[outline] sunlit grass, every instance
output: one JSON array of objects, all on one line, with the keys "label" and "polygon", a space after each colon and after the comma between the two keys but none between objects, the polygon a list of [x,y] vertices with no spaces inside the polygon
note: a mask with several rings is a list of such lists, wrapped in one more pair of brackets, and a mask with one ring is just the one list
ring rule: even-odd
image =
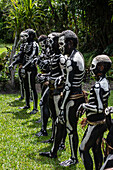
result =
[{"label": "sunlit grass", "polygon": [[[60,170],[64,169],[60,165],[59,167],[59,162],[66,160],[70,157],[70,152],[68,136],[67,135],[66,142],[66,150],[64,151],[58,151],[58,159],[51,159],[39,156],[39,152],[44,151],[50,151],[52,145],[50,144],[45,144],[40,141],[45,140],[50,138],[51,134],[51,119],[49,119],[48,126],[48,136],[46,137],[41,137],[39,138],[35,136],[36,132],[40,131],[41,125],[41,124],[35,122],[40,118],[40,112],[35,115],[29,115],[29,112],[32,110],[33,104],[31,101],[31,109],[27,111],[20,110],[19,107],[25,105],[25,101],[19,102],[21,101],[15,101],[15,98],[21,97],[17,94],[6,94],[2,95],[1,93],[0,98],[0,151],[0,169],[7,170],[5,169],[16,170],[14,169],[23,170],[43,170],[55,169]],[[82,161],[78,152],[79,164],[71,166],[71,169],[72,170],[83,170],[84,168]],[[78,125],[79,141],[79,145],[80,143],[85,129],[82,129],[80,125],[80,121],[79,121]],[[109,101],[109,105],[113,105],[113,94],[112,92]],[[69,168],[65,168],[70,170],[70,167]],[[39,105],[38,108],[40,110]]]}]

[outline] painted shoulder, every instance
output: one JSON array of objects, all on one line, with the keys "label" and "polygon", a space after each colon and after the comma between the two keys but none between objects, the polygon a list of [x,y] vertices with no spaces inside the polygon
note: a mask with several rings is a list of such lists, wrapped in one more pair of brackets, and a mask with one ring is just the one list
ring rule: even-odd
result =
[{"label": "painted shoulder", "polygon": [[109,91],[110,87],[109,86],[108,80],[105,78],[103,78],[100,82],[101,87],[106,91]]},{"label": "painted shoulder", "polygon": [[82,54],[78,51],[74,54],[73,61],[76,62],[78,67],[80,71],[83,71],[85,69],[84,58]]},{"label": "painted shoulder", "polygon": [[102,80],[95,83],[95,88],[99,88],[100,87],[105,91],[109,91],[110,89],[108,81],[106,78],[103,78]]},{"label": "painted shoulder", "polygon": [[39,46],[37,42],[35,40],[33,43],[33,47],[38,47],[39,49]]},{"label": "painted shoulder", "polygon": [[60,57],[60,62],[63,66],[66,62],[67,58],[66,54],[65,56],[61,54]]}]

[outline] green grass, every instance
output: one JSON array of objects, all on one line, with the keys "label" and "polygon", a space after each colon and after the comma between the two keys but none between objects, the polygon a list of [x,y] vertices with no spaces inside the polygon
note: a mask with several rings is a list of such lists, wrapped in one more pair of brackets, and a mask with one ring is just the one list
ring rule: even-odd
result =
[{"label": "green grass", "polygon": [[[39,156],[39,152],[44,151],[50,151],[52,145],[50,144],[45,144],[40,141],[45,140],[50,138],[51,134],[51,119],[49,119],[48,126],[48,136],[46,137],[41,137],[39,138],[35,136],[36,132],[40,131],[41,126],[42,125],[35,122],[40,118],[40,112],[35,115],[31,115],[27,114],[32,110],[33,103],[31,101],[31,109],[28,111],[23,111],[19,109],[20,106],[24,106],[25,105],[25,101],[19,102],[21,101],[15,101],[15,98],[17,98],[20,96],[17,94],[1,94],[0,97],[0,169],[7,170],[50,170],[48,169],[57,170],[55,169],[60,170],[65,169],[59,166],[59,162],[66,160],[70,157],[70,152],[68,136],[67,135],[66,142],[66,150],[64,151],[58,151],[58,159],[51,159]],[[71,166],[71,170],[83,170],[84,168],[82,161],[78,152],[79,164]],[[82,138],[85,129],[82,129],[79,122],[78,126],[79,140],[79,145]],[[113,97],[113,92],[112,92],[110,97],[109,104],[112,105]],[[68,168],[64,168],[66,169],[70,169],[70,167]]]}]

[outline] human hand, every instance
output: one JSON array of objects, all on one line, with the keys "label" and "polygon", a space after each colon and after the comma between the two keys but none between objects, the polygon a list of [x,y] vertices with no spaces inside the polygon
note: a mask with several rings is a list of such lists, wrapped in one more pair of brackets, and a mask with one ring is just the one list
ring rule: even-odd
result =
[{"label": "human hand", "polygon": [[85,110],[82,103],[78,108],[77,113],[77,117],[80,117],[85,113],[86,109]]},{"label": "human hand", "polygon": [[21,68],[21,75],[24,79],[25,77],[25,69]]},{"label": "human hand", "polygon": [[61,81],[63,80],[63,77],[62,76],[58,76],[60,77],[56,78],[54,85],[56,89],[59,84],[60,86]]},{"label": "human hand", "polygon": [[80,123],[83,129],[87,124],[87,118],[83,118],[81,122]]},{"label": "human hand", "polygon": [[58,116],[58,123],[59,121],[62,125],[63,124],[65,123],[64,116],[64,110],[61,110],[59,115]]},{"label": "human hand", "polygon": [[113,113],[113,107],[111,106],[110,106],[106,108],[105,111],[105,115],[110,115],[108,114]]}]

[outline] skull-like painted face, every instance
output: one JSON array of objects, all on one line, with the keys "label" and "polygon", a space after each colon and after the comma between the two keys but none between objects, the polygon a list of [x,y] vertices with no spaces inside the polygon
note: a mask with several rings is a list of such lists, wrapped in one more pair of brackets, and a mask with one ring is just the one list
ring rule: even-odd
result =
[{"label": "skull-like painted face", "polygon": [[96,69],[97,63],[98,63],[96,59],[94,58],[91,65],[90,70],[91,71],[95,69]]},{"label": "skull-like painted face", "polygon": [[93,77],[94,75],[95,77],[95,72],[97,65],[98,62],[97,62],[96,58],[94,58],[91,64],[90,71]]},{"label": "skull-like painted face", "polygon": [[20,36],[20,40],[22,43],[27,42],[29,36],[28,33],[27,33],[23,31],[24,32],[21,32]]},{"label": "skull-like painted face", "polygon": [[46,49],[46,40],[42,40],[44,41],[40,41],[39,43],[43,51],[44,50]]},{"label": "skull-like painted face", "polygon": [[52,52],[53,50],[54,39],[53,41],[54,37],[52,34],[49,34],[47,40],[47,54],[50,55],[51,55]]},{"label": "skull-like painted face", "polygon": [[48,35],[47,43],[48,47],[52,48],[52,47],[54,43],[54,39],[53,41],[54,36],[51,34]]},{"label": "skull-like painted face", "polygon": [[110,63],[108,64],[112,63],[112,62],[108,56],[103,54],[101,55],[99,55],[94,58],[92,62],[92,64],[90,68],[91,74],[92,72],[94,76],[95,75],[100,72],[104,72],[104,70],[101,70],[99,64],[99,63],[103,63],[103,62],[107,64]]},{"label": "skull-like painted face", "polygon": [[58,41],[60,52],[63,54],[65,54],[65,44],[66,46],[65,41],[65,37],[63,36],[61,37],[60,37]]}]

